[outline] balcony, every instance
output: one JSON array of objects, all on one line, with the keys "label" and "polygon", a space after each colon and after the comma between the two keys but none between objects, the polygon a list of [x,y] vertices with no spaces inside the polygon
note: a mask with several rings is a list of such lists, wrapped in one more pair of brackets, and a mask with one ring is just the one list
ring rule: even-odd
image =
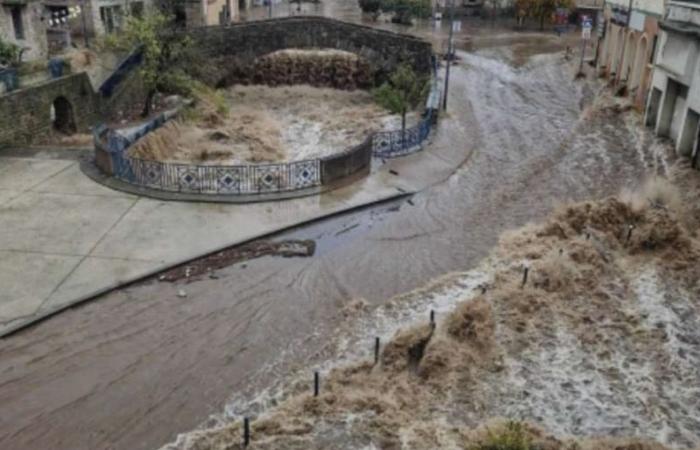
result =
[{"label": "balcony", "polygon": [[689,0],[679,1],[671,0],[668,5],[666,21],[676,27],[693,29],[700,25],[700,0]]}]

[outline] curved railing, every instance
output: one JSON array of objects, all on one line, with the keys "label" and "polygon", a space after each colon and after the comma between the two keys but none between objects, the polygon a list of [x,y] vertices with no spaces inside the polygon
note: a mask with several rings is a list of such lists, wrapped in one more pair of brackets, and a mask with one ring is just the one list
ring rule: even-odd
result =
[{"label": "curved railing", "polygon": [[101,125],[95,129],[95,164],[106,174],[131,185],[168,192],[213,195],[252,195],[282,193],[306,190],[332,184],[362,172],[369,172],[372,157],[383,158],[394,158],[422,150],[422,144],[428,137],[436,118],[440,95],[436,76],[434,76],[423,116],[417,125],[401,130],[377,132],[355,147],[328,157],[284,163],[229,165],[204,165],[166,162],[141,159],[128,155],[128,148],[140,138],[161,126],[177,112],[171,111],[162,114],[147,123],[129,131],[129,137]]},{"label": "curved railing", "polygon": [[384,158],[392,158],[406,155],[421,150],[421,144],[428,138],[435,114],[432,109],[428,109],[418,124],[403,131],[401,130],[384,131],[375,133],[372,140],[373,153],[375,157]]},{"label": "curved railing", "polygon": [[[193,194],[238,195],[250,195],[280,193],[303,190],[331,184],[362,171],[369,171],[372,154],[372,142],[371,138],[352,148],[329,157],[283,163],[236,165],[205,165],[165,162],[141,159],[128,155],[127,151],[132,141],[105,127],[99,127],[95,132],[96,165],[105,173],[128,184],[162,191]],[[155,125],[149,125],[135,134],[140,136],[152,130]]]}]

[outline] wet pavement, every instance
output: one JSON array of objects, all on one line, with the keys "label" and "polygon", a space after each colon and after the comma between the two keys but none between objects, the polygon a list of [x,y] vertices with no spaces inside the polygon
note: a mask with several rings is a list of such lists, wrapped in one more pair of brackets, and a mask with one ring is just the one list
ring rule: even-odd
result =
[{"label": "wet pavement", "polygon": [[[573,82],[574,66],[559,54],[572,41],[538,33],[524,35],[485,27],[473,35],[491,36],[480,47],[478,39],[461,39],[459,62],[451,73],[449,116],[456,125],[442,128],[438,139],[473,154],[454,176],[412,197],[295,230],[275,239],[315,239],[317,248],[313,256],[285,258],[264,256],[217,270],[215,278],[169,283],[154,280],[110,293],[95,302],[63,313],[0,343],[0,449],[153,449],[173,440],[178,433],[191,430],[223,410],[230,396],[256,391],[317,358],[328,338],[347,317],[340,313],[356,299],[363,298],[370,307],[380,305],[392,296],[409,291],[446,272],[471,268],[491,250],[501,232],[541,218],[560,202],[616,194],[621,188],[636,185],[645,175],[664,171],[664,151],[636,128],[636,124],[593,102],[600,88],[595,80]],[[352,14],[335,10],[343,18],[353,18]],[[419,33],[435,36],[431,27]]]}]

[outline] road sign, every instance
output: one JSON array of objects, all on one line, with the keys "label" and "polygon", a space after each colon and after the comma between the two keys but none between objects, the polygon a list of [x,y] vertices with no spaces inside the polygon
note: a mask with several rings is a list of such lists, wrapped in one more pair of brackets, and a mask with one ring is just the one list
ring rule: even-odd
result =
[{"label": "road sign", "polygon": [[591,27],[585,27],[583,28],[582,29],[582,39],[585,40],[590,40],[591,38]]},{"label": "road sign", "polygon": [[456,32],[462,31],[461,30],[462,26],[462,22],[460,21],[454,21],[453,24],[453,31]]}]

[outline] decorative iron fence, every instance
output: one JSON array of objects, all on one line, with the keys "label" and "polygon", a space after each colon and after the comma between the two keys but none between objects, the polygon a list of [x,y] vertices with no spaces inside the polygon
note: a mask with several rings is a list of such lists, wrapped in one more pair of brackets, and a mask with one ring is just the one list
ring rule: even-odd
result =
[{"label": "decorative iron fence", "polygon": [[321,184],[320,160],[308,160],[277,164],[239,165],[205,165],[170,163],[140,159],[128,156],[125,151],[110,152],[112,174],[115,178],[134,185],[165,191],[185,193],[232,195],[246,195],[293,191],[314,187]]},{"label": "decorative iron fence", "polygon": [[301,190],[334,183],[355,174],[369,171],[372,156],[383,158],[392,158],[419,151],[422,143],[426,140],[435,121],[440,94],[437,85],[437,78],[434,76],[424,115],[418,124],[403,131],[399,130],[375,133],[358,146],[325,158],[274,164],[227,165],[205,165],[174,163],[140,159],[128,155],[128,148],[141,137],[163,125],[175,112],[169,111],[140,126],[129,129],[128,136],[103,126],[95,127],[95,162],[103,171],[122,181],[134,185],[164,191],[193,194],[244,195],[279,193]]},{"label": "decorative iron fence", "polygon": [[429,109],[418,124],[403,131],[397,130],[378,132],[373,135],[372,143],[373,145],[373,156],[381,158],[393,158],[416,152],[421,149],[421,144],[428,138],[433,121],[433,112]]}]

